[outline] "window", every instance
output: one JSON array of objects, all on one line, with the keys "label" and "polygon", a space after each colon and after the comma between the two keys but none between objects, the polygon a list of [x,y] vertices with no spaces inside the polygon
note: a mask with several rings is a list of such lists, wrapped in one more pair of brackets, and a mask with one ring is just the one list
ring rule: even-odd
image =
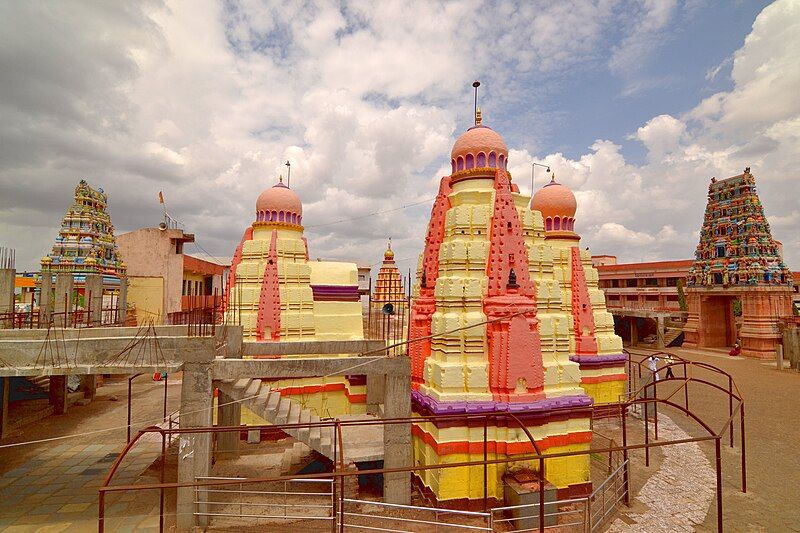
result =
[{"label": "window", "polygon": [[612,279],[611,282],[611,287],[615,287],[613,288],[619,287],[619,280],[617,279]]},{"label": "window", "polygon": [[671,287],[676,287],[680,278],[674,277],[667,277],[666,280],[666,286]]},{"label": "window", "polygon": [[656,278],[647,278],[646,277],[644,285],[649,287],[658,286],[658,279]]},{"label": "window", "polygon": [[629,287],[636,287],[638,286],[637,279],[633,278],[629,279],[626,279],[625,281],[626,285],[624,286]]}]

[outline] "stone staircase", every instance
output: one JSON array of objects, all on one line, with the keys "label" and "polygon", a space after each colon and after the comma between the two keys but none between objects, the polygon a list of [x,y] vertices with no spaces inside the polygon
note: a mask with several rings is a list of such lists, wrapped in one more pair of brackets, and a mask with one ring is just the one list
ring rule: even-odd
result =
[{"label": "stone staircase", "polygon": [[[261,380],[244,378],[236,381],[223,381],[218,384],[220,391],[229,396],[232,400],[237,401],[268,422],[275,425],[319,422],[320,418],[307,409],[303,409],[300,404],[289,399],[281,396],[280,392],[270,390],[269,383]],[[318,452],[329,459],[334,460],[333,428],[317,427],[305,427],[307,428],[289,429],[284,431],[304,445]],[[297,447],[298,454],[301,448]]]},{"label": "stone staircase", "polygon": [[664,336],[664,346],[669,347],[684,331],[680,328],[667,327]]}]

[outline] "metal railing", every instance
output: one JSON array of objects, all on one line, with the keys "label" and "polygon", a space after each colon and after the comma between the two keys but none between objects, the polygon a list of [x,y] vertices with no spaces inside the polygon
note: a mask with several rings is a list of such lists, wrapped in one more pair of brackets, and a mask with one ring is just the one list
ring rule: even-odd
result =
[{"label": "metal railing", "polygon": [[[282,481],[283,490],[264,490],[246,489],[244,484],[253,485],[244,478],[220,477],[197,477],[196,481],[242,480],[238,485],[206,486],[195,486],[194,515],[198,517],[208,517],[264,520],[275,521],[292,520],[333,521],[335,516],[334,508],[335,504],[333,485],[334,479],[291,479]],[[324,486],[319,492],[314,490],[313,485]],[[294,488],[301,490],[290,490]]]},{"label": "metal railing", "polygon": [[[476,512],[384,503],[344,498],[342,502],[344,507],[339,516],[340,524],[347,531],[379,531],[402,532],[408,531],[408,527],[425,528],[418,531],[454,532],[461,531],[493,531],[491,523],[491,515],[487,512]],[[375,514],[350,510],[356,505],[368,506],[383,514]],[[453,520],[460,520],[465,523],[454,523]],[[390,516],[394,512],[399,516]],[[472,524],[467,521],[478,522]]]}]

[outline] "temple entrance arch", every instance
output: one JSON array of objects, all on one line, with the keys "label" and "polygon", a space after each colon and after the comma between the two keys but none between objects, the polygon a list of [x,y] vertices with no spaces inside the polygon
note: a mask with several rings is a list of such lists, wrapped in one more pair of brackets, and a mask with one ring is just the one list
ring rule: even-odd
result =
[{"label": "temple entrance arch", "polygon": [[714,295],[710,296],[701,296],[700,311],[702,318],[700,325],[700,340],[701,346],[710,347],[726,347],[731,346],[737,341],[737,333],[735,324],[734,307],[737,297],[730,295]]}]

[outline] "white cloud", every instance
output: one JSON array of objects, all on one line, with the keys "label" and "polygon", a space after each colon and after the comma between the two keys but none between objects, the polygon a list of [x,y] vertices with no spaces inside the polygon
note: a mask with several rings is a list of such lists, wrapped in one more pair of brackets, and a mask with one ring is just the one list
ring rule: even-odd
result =
[{"label": "white cloud", "polygon": [[[642,1],[633,11],[616,1],[491,4],[492,16],[482,16],[488,5],[469,0],[445,3],[373,3],[286,2],[112,4],[100,10],[86,3],[0,4],[0,243],[17,247],[20,266],[31,269],[50,247],[76,182],[83,177],[109,192],[111,214],[120,231],[159,223],[158,190],[164,190],[169,210],[197,234],[199,243],[213,254],[230,254],[251,218],[255,199],[292,160],[292,184],[303,200],[312,256],[378,259],[390,234],[399,258],[413,258],[421,248],[430,206],[418,206],[332,225],[325,224],[434,197],[439,178],[448,171],[449,147],[469,119],[470,82],[480,75],[490,107],[517,116],[521,94],[554,91],[570,71],[609,64],[617,75],[640,64],[664,36],[677,10],[673,2]],[[792,185],[798,143],[798,101],[789,97],[798,85],[797,4],[780,2],[763,10],[742,48],[733,55],[732,90],[709,97],[684,115],[658,115],[633,133],[649,153],[644,165],[627,160],[618,141],[599,139],[579,158],[511,146],[511,171],[523,190],[529,189],[531,161],[550,166],[559,180],[573,188],[580,202],[577,225],[597,253],[617,253],[623,258],[690,256],[695,243],[707,181],[753,166],[768,214],[785,218],[794,206],[785,189]],[[528,88],[522,76],[533,71],[547,74],[548,83]],[[795,224],[773,224],[786,245]],[[537,168],[537,183],[541,186],[547,173]],[[618,43],[608,42],[623,27]]]}]

